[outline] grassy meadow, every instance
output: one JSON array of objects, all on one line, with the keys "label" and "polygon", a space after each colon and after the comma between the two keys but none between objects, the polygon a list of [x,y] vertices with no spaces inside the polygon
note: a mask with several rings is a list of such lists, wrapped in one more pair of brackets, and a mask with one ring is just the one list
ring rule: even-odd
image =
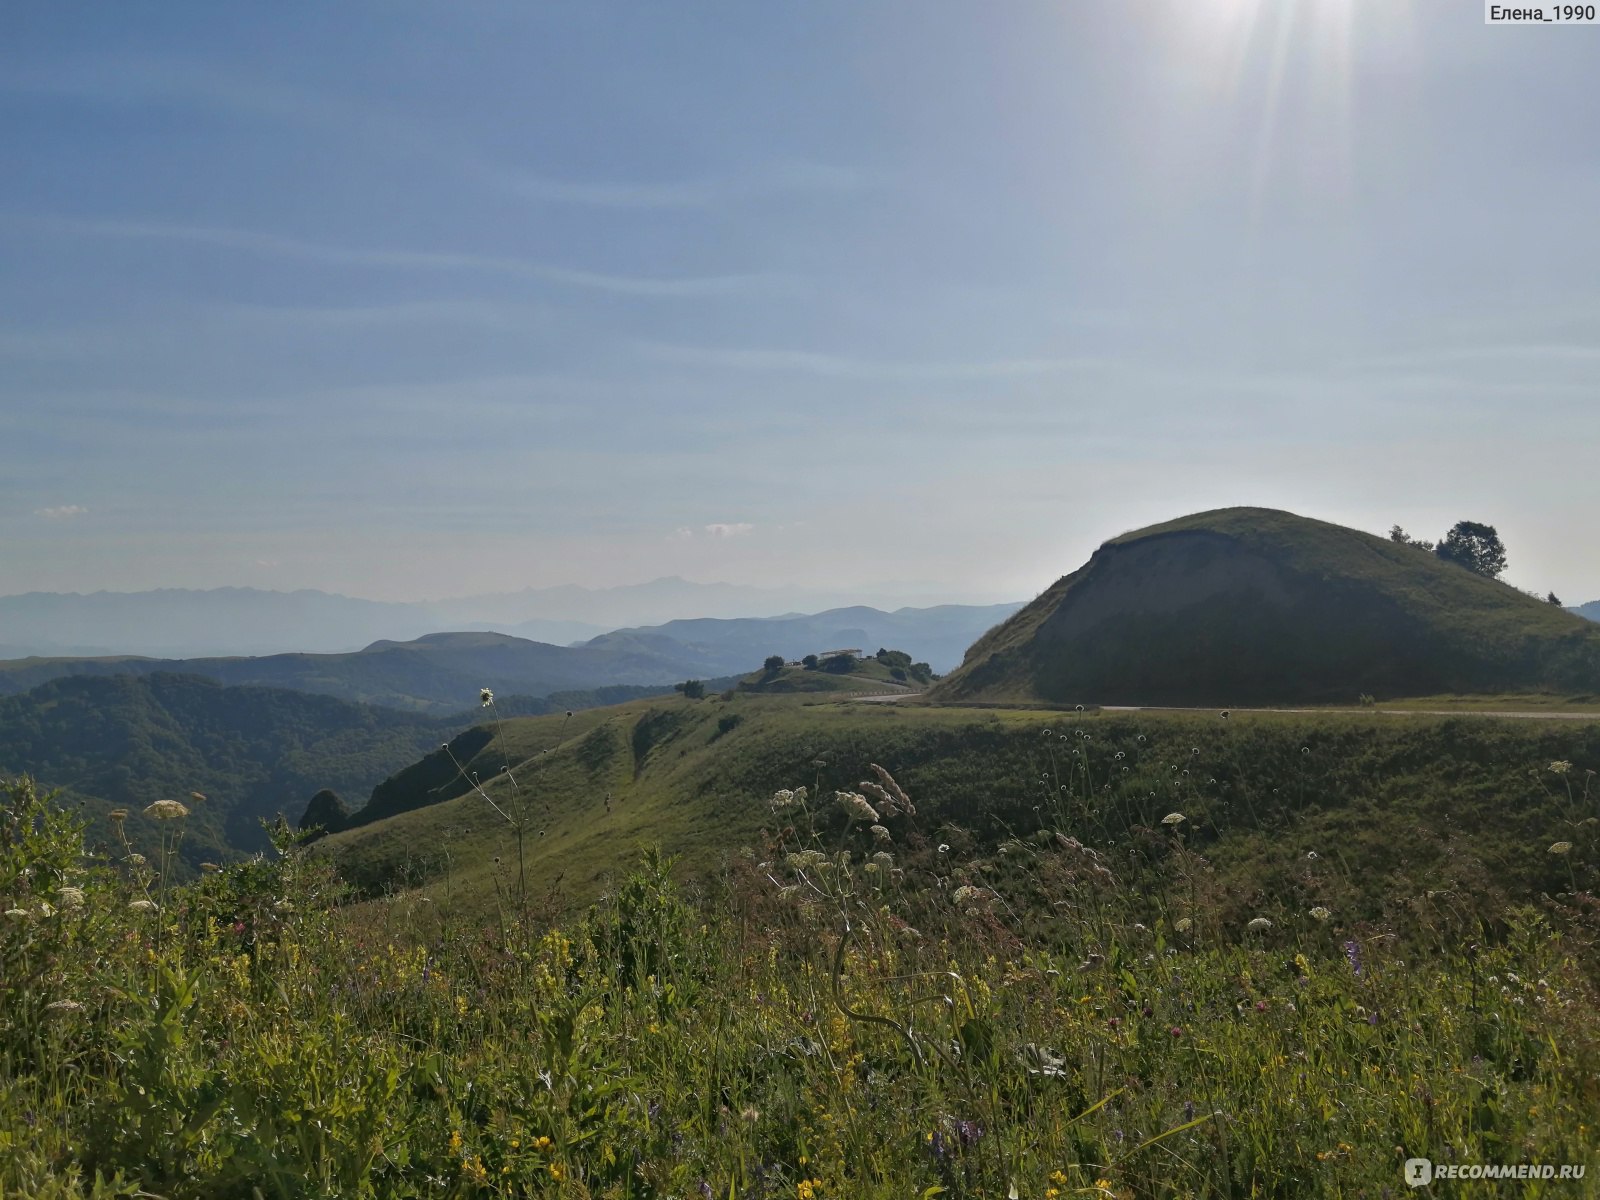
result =
[{"label": "grassy meadow", "polygon": [[1375,714],[1102,714],[862,705],[783,696],[736,696],[488,722],[451,782],[428,770],[392,781],[393,815],[306,845],[280,827],[274,854],[167,887],[164,868],[204,799],[182,798],[133,842],[86,848],[79,827],[20,780],[5,793],[0,840],[0,1194],[29,1196],[300,1197],[1089,1197],[1402,1195],[1404,1161],[1588,1164],[1590,1179],[1527,1183],[1524,1195],[1593,1195],[1600,1093],[1598,723]]}]

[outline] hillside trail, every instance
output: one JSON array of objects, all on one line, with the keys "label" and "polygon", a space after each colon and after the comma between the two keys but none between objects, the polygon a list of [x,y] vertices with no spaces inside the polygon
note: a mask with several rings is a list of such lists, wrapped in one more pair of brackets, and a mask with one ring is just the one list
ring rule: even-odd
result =
[{"label": "hillside trail", "polygon": [[[1388,716],[1464,716],[1488,718],[1562,720],[1600,722],[1600,711],[1586,712],[1555,712],[1535,710],[1419,709],[1400,709],[1386,708],[1364,709],[1348,707],[1308,708],[1273,707],[1269,708],[1235,708],[1227,710],[1232,713],[1327,714],[1370,712]],[[1218,712],[1216,708],[1185,706],[1134,706],[1107,705],[1098,707],[1101,712]],[[895,702],[921,693],[905,692],[851,696],[846,702]]]}]

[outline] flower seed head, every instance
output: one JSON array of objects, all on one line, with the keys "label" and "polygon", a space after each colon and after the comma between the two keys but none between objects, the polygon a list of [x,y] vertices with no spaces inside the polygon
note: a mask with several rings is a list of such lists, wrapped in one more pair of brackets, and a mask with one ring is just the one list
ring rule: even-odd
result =
[{"label": "flower seed head", "polygon": [[189,813],[189,809],[179,801],[163,799],[156,801],[143,810],[145,815],[155,820],[168,820],[186,817]]}]

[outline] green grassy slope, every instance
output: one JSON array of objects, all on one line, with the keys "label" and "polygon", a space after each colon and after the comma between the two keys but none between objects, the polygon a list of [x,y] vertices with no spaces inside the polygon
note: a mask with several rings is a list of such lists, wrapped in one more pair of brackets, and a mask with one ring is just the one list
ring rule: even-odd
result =
[{"label": "green grassy slope", "polygon": [[[643,702],[559,718],[535,718],[486,727],[460,756],[502,810],[530,815],[525,848],[530,890],[542,895],[557,882],[568,903],[590,900],[648,844],[681,856],[689,873],[711,873],[744,846],[759,853],[775,824],[765,802],[777,788],[854,789],[875,760],[892,770],[920,807],[914,832],[896,852],[937,858],[940,843],[968,853],[1047,827],[1071,829],[1084,841],[1118,857],[1158,858],[1171,848],[1166,813],[1184,812],[1183,837],[1208,858],[1226,912],[1244,914],[1263,896],[1295,896],[1312,850],[1338,872],[1341,910],[1377,916],[1426,892],[1449,893],[1470,908],[1567,888],[1566,859],[1547,853],[1552,842],[1591,835],[1565,785],[1600,760],[1600,722],[1553,722],[1351,714],[1238,714],[1226,722],[1208,714],[1084,714],[835,703],[794,697],[741,696],[733,700]],[[421,885],[433,898],[482,907],[514,886],[518,861],[515,835],[484,798],[457,781],[440,787],[450,768],[408,798],[422,806],[324,840],[318,851],[334,855],[343,874],[370,893]],[[1579,764],[1571,777],[1546,770],[1555,759]],[[846,840],[871,847],[860,827]],[[518,786],[501,772],[509,760]]]},{"label": "green grassy slope", "polygon": [[1574,694],[1600,692],[1600,627],[1422,551],[1361,532],[1272,510],[1240,508],[1198,514],[1114,538],[1006,623],[982,637],[932,695],[945,700],[1006,699],[1072,703],[1233,705],[1320,702],[1352,703],[1363,692],[1380,698],[1450,693],[1563,691]]},{"label": "green grassy slope", "polygon": [[839,674],[819,669],[786,666],[774,672],[757,671],[743,677],[738,684],[739,691],[772,694],[848,692],[880,693],[915,690],[916,684],[895,680],[888,665],[869,658],[858,661],[850,673]]}]

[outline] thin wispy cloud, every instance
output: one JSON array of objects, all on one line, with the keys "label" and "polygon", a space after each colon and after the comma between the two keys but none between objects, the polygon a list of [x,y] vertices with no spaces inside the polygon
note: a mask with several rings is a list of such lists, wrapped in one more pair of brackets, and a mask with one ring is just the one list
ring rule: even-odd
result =
[{"label": "thin wispy cloud", "polygon": [[733,522],[731,523],[709,523],[697,528],[685,526],[676,528],[670,536],[668,540],[681,541],[690,541],[702,538],[708,538],[721,540],[745,536],[753,532],[756,527],[752,522]]},{"label": "thin wispy cloud", "polygon": [[788,161],[755,166],[741,174],[672,181],[573,181],[525,175],[481,163],[479,168],[502,179],[513,190],[525,197],[542,202],[622,209],[709,209],[781,195],[808,194],[820,197],[845,197],[879,185],[878,176],[857,170],[811,162]]},{"label": "thin wispy cloud", "polygon": [[453,252],[352,248],[247,229],[120,220],[98,220],[6,214],[0,221],[68,235],[169,242],[217,248],[252,254],[293,258],[333,265],[394,270],[488,273],[594,291],[644,297],[677,298],[735,296],[774,290],[785,282],[783,277],[759,273],[688,277],[625,276],[560,267],[512,257]]},{"label": "thin wispy cloud", "polygon": [[831,353],[781,349],[752,348],[748,349],[705,347],[644,342],[638,347],[646,356],[685,365],[724,370],[808,375],[836,379],[924,382],[947,380],[973,380],[1052,375],[1102,367],[1105,361],[1094,357],[1068,358],[1008,358],[962,361],[904,361],[872,359]]},{"label": "thin wispy cloud", "polygon": [[285,86],[243,70],[221,71],[191,62],[166,59],[96,59],[41,69],[0,71],[0,91],[111,104],[186,104],[209,116],[221,112],[292,125],[318,135],[387,150],[400,156],[429,158],[458,178],[471,179],[540,203],[624,210],[711,209],[782,195],[846,196],[876,185],[878,174],[799,158],[759,162],[737,173],[671,180],[588,180],[547,176],[460,146],[459,139],[407,118],[328,92]]},{"label": "thin wispy cloud", "polygon": [[35,515],[50,520],[63,520],[86,515],[90,511],[87,507],[75,504],[53,507],[48,507],[35,510]]}]

